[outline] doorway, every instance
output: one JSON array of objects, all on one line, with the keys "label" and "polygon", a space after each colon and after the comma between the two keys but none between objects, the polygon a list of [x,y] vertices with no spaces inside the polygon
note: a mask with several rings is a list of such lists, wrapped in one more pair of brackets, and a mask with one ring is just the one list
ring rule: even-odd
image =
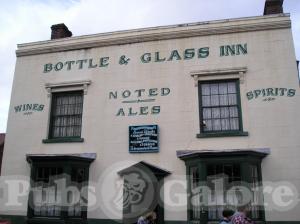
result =
[{"label": "doorway", "polygon": [[153,165],[143,161],[142,161],[119,172],[119,176],[120,174],[124,180],[123,189],[123,223],[129,223],[127,224],[137,223],[137,220],[149,212],[154,211],[157,217],[155,223],[160,224],[164,224],[164,208],[162,200],[163,196],[163,182],[165,177],[171,174],[169,171],[165,170]]}]

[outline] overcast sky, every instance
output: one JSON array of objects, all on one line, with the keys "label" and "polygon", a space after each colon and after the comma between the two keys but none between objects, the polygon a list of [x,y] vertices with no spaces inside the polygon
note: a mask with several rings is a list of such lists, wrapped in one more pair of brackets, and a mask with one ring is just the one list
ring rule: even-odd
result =
[{"label": "overcast sky", "polygon": [[[16,59],[15,52],[17,44],[50,39],[50,25],[64,22],[75,36],[128,29],[185,23],[252,16],[258,16],[263,14],[264,4],[265,0],[129,0],[125,1],[117,0],[9,0],[7,1],[1,0],[0,17],[0,124],[0,132],[5,132],[15,63]],[[284,0],[284,12],[291,13],[293,33],[297,57],[300,60],[300,0]]]}]

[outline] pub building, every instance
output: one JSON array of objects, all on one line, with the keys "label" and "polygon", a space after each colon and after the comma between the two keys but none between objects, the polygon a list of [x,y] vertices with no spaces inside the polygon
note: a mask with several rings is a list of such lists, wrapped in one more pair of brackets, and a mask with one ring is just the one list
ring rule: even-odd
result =
[{"label": "pub building", "polygon": [[263,16],[184,24],[72,37],[71,31],[63,24],[52,25],[51,40],[19,44],[16,53],[16,62],[2,166],[0,217],[15,223],[136,223],[139,217],[150,211],[155,211],[157,215],[156,223],[218,223],[224,208],[234,209],[246,202],[250,211],[250,217],[258,223],[300,223],[298,194],[300,190],[300,150],[300,121],[299,114],[300,104],[298,72],[292,35],[290,15],[282,11],[283,0],[266,0]]}]

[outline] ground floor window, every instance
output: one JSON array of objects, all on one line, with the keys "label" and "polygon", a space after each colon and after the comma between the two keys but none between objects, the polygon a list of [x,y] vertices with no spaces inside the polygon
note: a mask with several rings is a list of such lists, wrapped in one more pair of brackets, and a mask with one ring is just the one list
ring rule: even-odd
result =
[{"label": "ground floor window", "polygon": [[40,218],[56,219],[58,218],[63,220],[72,219],[86,219],[87,215],[87,191],[84,187],[88,185],[89,164],[95,159],[93,158],[83,158],[74,155],[70,156],[52,156],[48,155],[44,156],[38,155],[31,155],[26,157],[31,166],[31,187],[28,210],[29,224],[31,219]]},{"label": "ground floor window", "polygon": [[34,178],[34,188],[36,189],[33,194],[33,216],[50,217],[59,217],[61,214],[61,204],[60,206],[61,198],[61,191],[55,183],[55,182],[63,172],[63,167],[37,167],[36,170],[36,174]]},{"label": "ground floor window", "polygon": [[[34,186],[33,197],[33,215],[36,217],[60,217],[61,215],[63,198],[62,197],[62,190],[59,182],[65,178],[63,174],[67,174],[67,170],[64,170],[64,167],[37,167],[35,174],[33,188]],[[83,206],[80,205],[85,203],[81,201],[85,198],[81,194],[82,187],[85,185],[84,181],[87,180],[85,168],[72,167],[71,170],[71,185],[79,191],[70,191],[66,196],[66,200],[69,204],[67,213],[68,217],[83,217]],[[77,200],[74,204],[70,202]]]},{"label": "ground floor window", "polygon": [[[210,200],[212,204],[208,206],[208,220],[219,220],[220,217],[222,217],[222,211],[227,207],[231,207],[231,209],[236,210],[236,205],[241,204],[243,199],[239,190],[239,186],[243,186],[242,180],[244,179],[241,172],[241,164],[237,163],[226,163],[210,164],[210,163],[206,165],[207,175],[206,179],[207,183],[207,186],[211,189]],[[251,205],[251,215],[252,219],[261,219],[258,206],[261,192],[259,190],[258,168],[257,165],[249,165],[251,176],[249,179],[251,198],[249,202]]]},{"label": "ground floor window", "polygon": [[250,205],[251,211],[250,217],[254,220],[259,221],[264,219],[263,195],[261,189],[261,183],[262,179],[261,174],[261,159],[265,156],[264,154],[244,152],[235,153],[231,152],[221,154],[219,153],[206,154],[199,151],[193,155],[179,157],[185,161],[187,167],[188,185],[188,220],[197,222],[206,223],[210,221],[218,221],[222,216],[222,212],[226,207],[236,211],[238,205],[239,206],[246,203]]}]

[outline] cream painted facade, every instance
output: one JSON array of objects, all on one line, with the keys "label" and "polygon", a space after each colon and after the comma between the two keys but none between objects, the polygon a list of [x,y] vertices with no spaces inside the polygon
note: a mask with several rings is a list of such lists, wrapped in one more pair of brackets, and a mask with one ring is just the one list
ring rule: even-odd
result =
[{"label": "cream painted facade", "polygon": [[[270,153],[262,161],[262,182],[290,182],[300,193],[300,151],[300,119],[299,115],[300,103],[299,82],[289,14],[274,15],[152,28],[66,38],[18,45],[16,66],[7,129],[2,171],[2,176],[17,175],[30,176],[30,166],[26,161],[26,154],[63,154],[96,153],[97,157],[90,165],[89,181],[98,183],[96,189],[98,202],[102,204],[109,203],[110,197],[117,193],[118,187],[105,179],[123,180],[117,172],[137,162],[144,161],[171,172],[164,180],[165,185],[179,179],[186,183],[186,167],[184,162],[175,155],[178,150],[215,150],[228,151],[232,150],[269,149]],[[249,132],[247,136],[196,138],[200,132],[199,123],[198,81],[232,79],[239,79],[243,132]],[[43,143],[42,140],[48,138],[51,107],[51,91],[84,89],[81,138],[84,142],[58,143]],[[128,153],[129,140],[128,127],[135,125],[149,125],[154,124],[159,125],[159,153]],[[295,206],[287,211],[265,210],[265,222],[291,221],[300,222],[300,203]],[[247,92],[268,88],[284,88],[297,90],[294,96],[280,95],[274,96],[275,100],[264,101],[265,97],[261,96],[248,100]],[[65,67],[59,71],[44,72],[44,65],[91,58],[98,67],[88,69],[88,60],[80,70],[77,63],[69,70]],[[111,214],[100,206],[88,210],[87,218],[95,220],[110,219],[122,219],[122,211]],[[175,211],[165,203],[164,216],[165,221],[187,221],[187,209]],[[150,88],[170,88],[170,93],[165,96],[157,95],[154,102],[121,103],[125,100],[148,99]],[[247,54],[220,56],[220,46],[239,44],[247,47]],[[27,195],[22,200],[22,209],[11,211],[0,205],[0,214],[9,215],[27,216]],[[34,103],[45,106],[42,110],[26,114],[15,110],[15,106]],[[155,62],[155,52],[160,52],[160,56],[168,58],[173,50],[178,50],[182,60]],[[149,107],[149,114],[128,116],[130,106],[133,111],[138,111],[140,107]],[[195,49],[196,55],[191,59],[185,60],[183,54],[186,49]],[[198,58],[197,49],[209,47],[209,55],[204,58]],[[186,190],[182,185],[177,192],[183,201],[187,201]],[[100,57],[109,57],[108,66],[99,68]],[[151,62],[143,63],[140,57],[146,53],[151,53]],[[130,59],[127,64],[119,64],[119,59],[123,55]],[[160,106],[160,114],[151,114],[152,106]],[[137,97],[134,91],[143,88],[147,94]],[[131,91],[131,97],[123,98],[122,93],[126,90]],[[125,116],[117,115],[120,108],[124,108]],[[110,97],[110,92],[118,92],[117,98]],[[109,183],[103,185],[103,179]],[[165,190],[165,199],[169,198]]]}]

